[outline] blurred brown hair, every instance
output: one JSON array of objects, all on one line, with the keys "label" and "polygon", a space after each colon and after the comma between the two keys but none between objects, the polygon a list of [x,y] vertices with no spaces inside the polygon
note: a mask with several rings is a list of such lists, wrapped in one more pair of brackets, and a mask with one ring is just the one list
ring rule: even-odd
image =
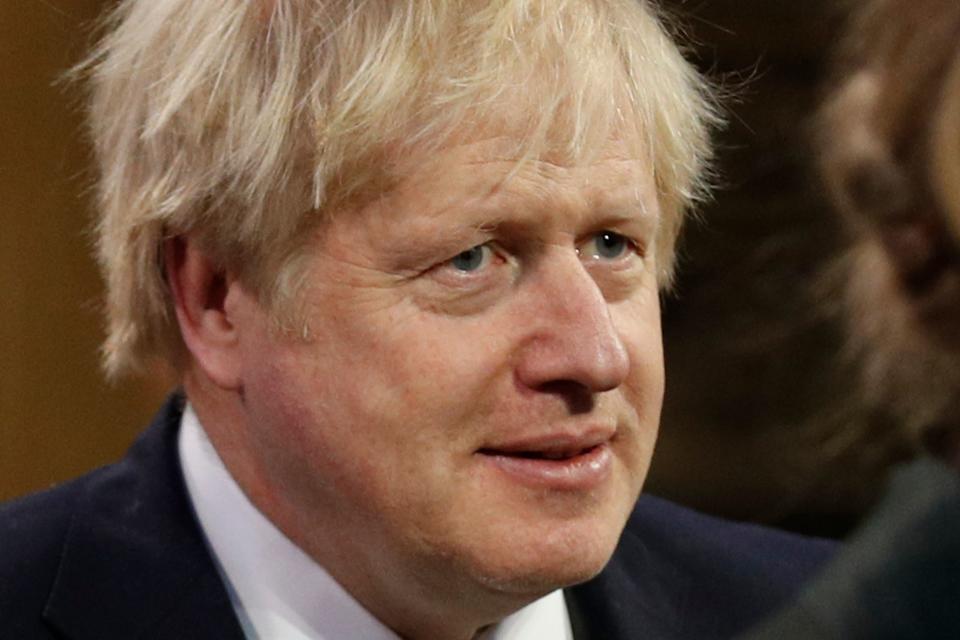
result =
[{"label": "blurred brown hair", "polygon": [[846,260],[844,301],[852,347],[863,362],[863,389],[869,405],[894,412],[910,437],[943,455],[954,456],[960,436],[960,246],[960,4],[953,0],[876,0],[865,4],[843,45],[832,90],[820,114],[818,130],[823,172],[830,193],[852,233],[853,241]]}]

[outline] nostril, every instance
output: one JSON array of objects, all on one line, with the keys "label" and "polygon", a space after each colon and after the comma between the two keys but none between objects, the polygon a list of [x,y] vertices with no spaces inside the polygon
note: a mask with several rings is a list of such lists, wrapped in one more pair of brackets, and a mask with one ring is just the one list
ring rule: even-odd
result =
[{"label": "nostril", "polygon": [[571,415],[592,413],[596,405],[594,394],[584,385],[573,380],[555,380],[540,385],[538,390],[544,393],[555,395],[564,401]]}]

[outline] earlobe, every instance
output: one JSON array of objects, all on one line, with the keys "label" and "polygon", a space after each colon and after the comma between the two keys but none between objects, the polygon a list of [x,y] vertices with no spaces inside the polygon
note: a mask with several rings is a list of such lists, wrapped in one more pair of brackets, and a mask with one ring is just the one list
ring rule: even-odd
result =
[{"label": "earlobe", "polygon": [[191,365],[201,371],[217,386],[231,391],[241,387],[241,372],[240,343],[236,317],[227,301],[234,295],[239,284],[226,270],[218,266],[201,248],[196,240],[188,235],[181,235],[164,241],[164,265],[182,338],[190,354]]}]

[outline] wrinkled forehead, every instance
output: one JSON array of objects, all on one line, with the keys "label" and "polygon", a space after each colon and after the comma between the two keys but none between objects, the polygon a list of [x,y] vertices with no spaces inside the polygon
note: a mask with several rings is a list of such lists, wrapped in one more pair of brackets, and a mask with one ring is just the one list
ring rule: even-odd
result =
[{"label": "wrinkled forehead", "polygon": [[[630,161],[645,167],[646,179],[653,183],[653,140],[643,131],[641,123],[629,120],[619,107],[603,112],[579,110],[577,105],[565,104],[545,111],[527,98],[517,98],[474,112],[439,134],[425,139],[413,134],[386,146],[386,166],[396,179],[409,176],[426,164],[449,161],[450,157],[467,164],[497,162],[512,169],[504,176],[506,180],[537,166],[542,171],[583,168],[604,164],[613,168],[617,163]],[[417,126],[415,122],[410,131],[417,132]]]},{"label": "wrinkled forehead", "polygon": [[497,195],[507,195],[520,191],[544,203],[576,194],[586,208],[615,208],[657,218],[659,214],[652,164],[641,145],[617,138],[609,139],[574,156],[564,145],[535,145],[515,135],[464,135],[452,136],[444,145],[413,149],[394,156],[389,163],[391,176],[388,184],[384,184],[380,197],[416,198],[418,193],[423,195],[443,191],[451,200],[478,201]]},{"label": "wrinkled forehead", "polygon": [[628,145],[615,141],[595,151],[590,162],[573,163],[546,155],[516,156],[516,141],[507,135],[477,140],[467,140],[405,158],[397,163],[395,183],[365,204],[351,210],[359,227],[378,228],[385,237],[398,233],[398,228],[415,229],[428,236],[442,229],[447,233],[454,228],[512,230],[529,234],[548,234],[615,224],[629,225],[638,238],[651,238],[660,225],[660,210],[655,193],[650,162],[631,156]]},{"label": "wrinkled forehead", "polygon": [[614,68],[607,71],[607,77],[579,90],[584,93],[598,93],[606,96],[604,100],[587,100],[580,95],[563,92],[569,89],[552,86],[551,81],[537,77],[520,82],[504,79],[504,85],[515,87],[489,103],[470,107],[464,117],[439,138],[443,146],[479,140],[495,141],[495,152],[518,161],[535,159],[566,166],[588,165],[600,159],[614,157],[651,158],[653,140],[645,126],[637,106],[627,93],[624,70]]}]

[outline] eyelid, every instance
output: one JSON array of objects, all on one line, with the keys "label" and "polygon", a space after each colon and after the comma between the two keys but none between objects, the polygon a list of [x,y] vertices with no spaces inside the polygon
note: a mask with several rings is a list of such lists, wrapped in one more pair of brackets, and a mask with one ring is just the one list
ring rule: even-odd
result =
[{"label": "eyelid", "polygon": [[[476,272],[485,269],[496,256],[495,252],[489,242],[473,246],[457,254],[444,263],[451,266],[458,272],[464,274]],[[479,265],[474,269],[463,269],[456,265],[456,261],[463,256],[471,253],[479,249],[481,261]]]},{"label": "eyelid", "polygon": [[[591,233],[583,240],[576,245],[576,250],[578,255],[595,260],[603,260],[606,262],[615,262],[623,259],[630,255],[643,257],[645,252],[642,244],[628,234],[611,228],[604,228]],[[596,241],[598,237],[607,233],[615,235],[622,239],[627,245],[625,250],[622,254],[612,258],[605,259],[594,254],[584,256],[583,247],[588,244]]]},{"label": "eyelid", "polygon": [[[509,262],[506,252],[493,240],[487,240],[487,241],[476,244],[466,248],[427,269],[427,272],[434,272],[443,270],[447,270],[455,273],[457,278],[466,279],[474,279],[479,278],[493,267],[498,260],[504,263]],[[487,264],[475,271],[463,271],[453,266],[453,261],[463,253],[477,248],[487,248],[490,252],[490,257]]]}]

